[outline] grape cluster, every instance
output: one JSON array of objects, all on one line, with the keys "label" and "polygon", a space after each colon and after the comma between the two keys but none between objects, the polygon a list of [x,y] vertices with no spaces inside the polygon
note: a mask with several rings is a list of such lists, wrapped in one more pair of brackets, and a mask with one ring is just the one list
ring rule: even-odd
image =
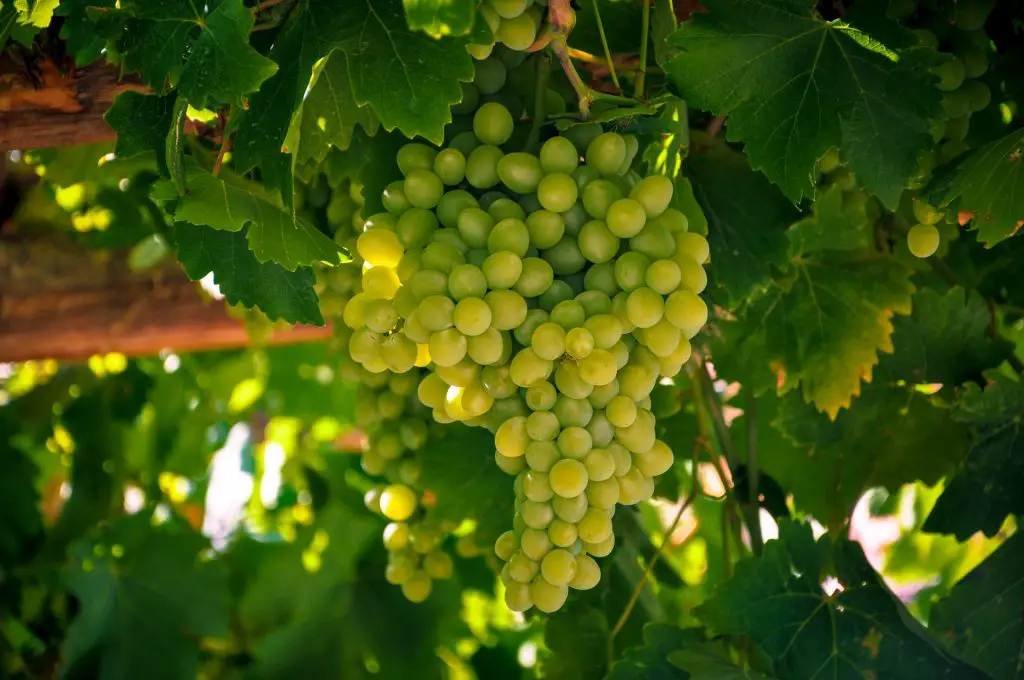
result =
[{"label": "grape cluster", "polygon": [[486,59],[492,52],[496,43],[501,43],[511,50],[522,51],[530,47],[535,41],[542,27],[546,10],[547,0],[483,0],[478,11],[493,35],[494,41],[488,44],[472,44],[468,46],[470,54],[477,59]]},{"label": "grape cluster", "polygon": [[617,503],[635,504],[653,495],[654,479],[672,465],[672,452],[657,439],[649,396],[660,376],[675,376],[690,355],[689,340],[707,320],[707,307],[698,295],[706,285],[707,240],[688,232],[686,216],[670,207],[674,185],[661,175],[642,179],[629,169],[637,150],[637,140],[592,126],[572,140],[558,135],[546,141],[537,154],[503,151],[513,132],[513,117],[503,104],[485,102],[473,116],[473,148],[467,153],[451,146],[438,150],[415,142],[400,149],[396,160],[404,178],[387,186],[381,198],[387,212],[369,216],[355,247],[364,264],[360,290],[345,307],[343,319],[352,330],[349,355],[370,373],[425,371],[416,392],[438,423],[460,421],[494,430],[497,464],[516,479],[517,511],[514,530],[500,538],[495,551],[507,562],[502,572],[510,608],[554,611],[564,603],[569,587],[591,588],[601,576],[593,557],[607,555],[614,544],[611,520]]}]

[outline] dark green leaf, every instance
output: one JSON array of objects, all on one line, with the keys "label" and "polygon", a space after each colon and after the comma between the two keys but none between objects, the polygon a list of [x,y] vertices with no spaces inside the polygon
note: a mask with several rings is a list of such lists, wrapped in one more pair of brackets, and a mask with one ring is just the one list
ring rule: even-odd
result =
[{"label": "dark green leaf", "polygon": [[735,664],[728,659],[708,648],[700,645],[690,645],[683,649],[669,653],[669,659],[672,664],[687,671],[691,680],[773,680],[763,674]]},{"label": "dark green leaf", "polygon": [[476,534],[481,544],[489,545],[505,530],[509,528],[512,520],[514,496],[511,479],[495,465],[493,435],[487,430],[456,425],[451,425],[443,438],[434,439],[426,444],[420,452],[422,471],[421,485],[437,499],[431,515],[441,521],[448,520],[459,521],[468,517],[477,521]]},{"label": "dark green leaf", "polygon": [[946,191],[943,204],[948,204],[959,198],[958,209],[974,214],[973,224],[978,230],[978,238],[990,246],[1015,234],[1024,219],[1024,174],[1021,170],[1024,159],[1024,130],[1019,130],[976,150],[960,163]]},{"label": "dark green leaf", "polygon": [[178,97],[175,102],[169,131],[165,138],[165,152],[168,172],[178,191],[183,194],[187,191],[187,185],[184,149],[186,142],[184,131],[188,107],[188,101],[182,97]]},{"label": "dark green leaf", "polygon": [[39,497],[36,487],[38,468],[26,454],[10,445],[6,439],[16,431],[15,423],[0,412],[0,427],[4,427],[4,434],[0,436],[0,498],[4,499],[0,506],[0,569],[29,558],[33,552],[31,542],[40,539],[43,528],[42,518],[38,509]]},{"label": "dark green leaf", "polygon": [[866,250],[873,242],[873,220],[869,220],[865,210],[865,197],[862,192],[852,193],[845,192],[837,185],[833,185],[818,196],[813,207],[813,215],[795,223],[787,234],[794,254],[802,254],[829,250],[846,251]]},{"label": "dark green leaf", "polygon": [[89,7],[95,11],[109,11],[115,8],[116,0],[62,0],[55,14],[64,17],[64,22],[61,27],[60,36],[63,40],[77,67],[81,68],[99,59],[109,40],[116,39],[116,33],[112,30],[109,36],[103,31],[106,27],[93,21],[88,14]]},{"label": "dark green leaf", "polygon": [[560,610],[548,617],[544,635],[544,642],[553,655],[543,662],[543,677],[547,680],[588,680],[602,677],[607,665],[609,627],[607,619],[601,611],[581,602],[570,602]]},{"label": "dark green leaf", "polygon": [[606,680],[686,680],[691,676],[670,661],[670,655],[687,645],[701,641],[700,631],[690,629],[682,629],[671,625],[659,623],[651,623],[644,627],[644,645],[627,650],[623,657],[613,665]]},{"label": "dark green leaf", "polygon": [[793,201],[813,195],[814,163],[832,147],[839,148],[861,183],[890,207],[896,207],[903,188],[916,171],[919,153],[929,148],[928,119],[939,110],[940,99],[929,74],[846,21],[827,22],[817,17],[813,0],[707,0],[708,14],[698,13],[682,26],[670,42],[682,50],[666,67],[669,76],[689,103],[728,117],[727,138],[743,142],[754,167],[763,171]]},{"label": "dark green leaf", "polygon": [[858,254],[825,253],[794,263],[794,274],[749,306],[736,323],[722,323],[724,340],[715,361],[724,376],[739,379],[759,392],[777,387],[781,393],[801,384],[804,399],[833,417],[860,392],[862,380],[870,379],[872,369],[878,362],[878,352],[892,352],[893,313],[909,314],[913,287],[909,281],[910,271],[894,260]]},{"label": "dark green leaf", "polygon": [[936,503],[924,526],[926,532],[951,533],[963,541],[980,529],[987,536],[995,535],[1008,514],[1024,514],[1024,495],[1020,491],[1024,486],[1024,440],[1021,435],[1021,424],[1024,417],[1024,384],[997,373],[992,383],[983,389],[969,383],[954,417],[972,428],[973,443],[966,459]]},{"label": "dark green leaf", "polygon": [[421,30],[435,37],[450,35],[455,36],[464,35],[472,29],[476,6],[475,0],[403,0],[408,25],[411,30]]},{"label": "dark green leaf", "polygon": [[199,667],[199,637],[222,637],[227,634],[229,605],[226,572],[222,565],[200,558],[200,553],[209,546],[205,538],[195,533],[166,526],[156,529],[144,515],[136,515],[116,524],[93,541],[83,541],[74,547],[74,562],[65,575],[70,591],[79,599],[80,611],[69,628],[63,649],[64,663],[60,678],[97,678],[101,680],[174,680],[195,677]]},{"label": "dark green leaf", "polygon": [[172,94],[164,96],[143,95],[137,92],[128,91],[120,94],[104,116],[107,123],[118,134],[114,151],[117,156],[128,157],[152,150],[156,155],[158,167],[162,169],[167,168],[167,138],[173,133],[176,96]]},{"label": "dark green leaf", "polygon": [[[719,587],[713,598],[699,608],[697,614],[719,634],[746,635],[775,661],[775,673],[780,680],[806,680],[823,677],[845,678],[864,677],[914,679],[985,680],[989,676],[949,654],[929,632],[916,623],[881,581],[856,542],[826,537],[815,543],[810,526],[782,523],[778,540],[768,541],[760,558],[751,557],[737,564],[733,578]],[[821,584],[828,575],[835,575],[840,589],[829,595]]]},{"label": "dark green leaf", "polygon": [[290,272],[274,262],[260,263],[249,249],[245,229],[237,232],[220,231],[202,226],[180,223],[174,229],[178,250],[178,256],[188,276],[194,280],[199,280],[212,272],[216,283],[229,303],[260,308],[270,319],[283,319],[289,322],[324,325],[314,287],[316,277],[310,267],[299,267]]},{"label": "dark green leaf", "polygon": [[948,597],[934,605],[929,625],[934,632],[945,640],[968,661],[987,671],[997,680],[1019,680],[1024,669],[1021,653],[1024,643],[1024,533],[1017,533],[964,578]]},{"label": "dark green leaf", "polygon": [[943,294],[929,288],[922,289],[914,295],[912,315],[894,319],[893,354],[882,356],[879,366],[879,375],[893,380],[900,379],[913,383],[936,383],[958,385],[968,380],[981,381],[983,371],[996,367],[1009,356],[1013,348],[1006,340],[991,335],[991,313],[985,301],[974,291],[967,293],[963,288],[955,287]]},{"label": "dark green leaf", "polygon": [[785,231],[800,215],[778,190],[760,174],[751,170],[745,157],[719,142],[696,145],[686,164],[687,174],[693,185],[693,191],[708,221],[708,238],[711,249],[710,280],[723,288],[732,307],[768,282],[773,268],[782,266],[786,262],[787,246]]}]

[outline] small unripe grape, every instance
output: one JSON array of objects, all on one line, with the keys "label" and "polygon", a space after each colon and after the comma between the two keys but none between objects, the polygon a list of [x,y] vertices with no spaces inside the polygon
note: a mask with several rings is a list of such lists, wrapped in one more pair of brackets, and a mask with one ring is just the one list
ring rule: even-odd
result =
[{"label": "small unripe grape", "polygon": [[604,175],[616,174],[626,160],[627,152],[626,142],[622,136],[613,132],[606,132],[597,136],[588,146],[586,152],[586,164],[594,168]]},{"label": "small unripe grape", "polygon": [[639,202],[644,208],[648,218],[654,218],[663,214],[668,207],[673,195],[674,189],[672,182],[669,178],[661,175],[653,175],[643,179],[634,186],[630,193],[630,197]]},{"label": "small unripe grape", "polygon": [[552,499],[551,506],[558,518],[574,524],[580,521],[585,514],[588,507],[588,501],[586,496],[582,493],[574,497],[568,498],[556,496]]},{"label": "small unripe grape", "polygon": [[495,543],[495,554],[502,560],[506,562],[509,560],[518,548],[518,541],[514,531],[506,531],[499,536]]},{"label": "small unripe grape", "polygon": [[441,180],[446,185],[452,186],[457,185],[462,181],[465,175],[466,161],[465,156],[459,151],[455,149],[449,148],[440,151],[435,159],[433,167],[434,172]]},{"label": "small unripe grape", "polygon": [[495,444],[498,451],[508,457],[516,457],[523,456],[526,451],[526,447],[530,440],[526,430],[526,417],[514,417],[504,422],[495,433]]},{"label": "small unripe grape", "polygon": [[380,496],[380,502],[381,512],[389,519],[396,522],[406,521],[411,516],[417,507],[417,498],[415,492],[407,486],[401,485],[390,485],[384,489]]},{"label": "small unripe grape", "polygon": [[579,154],[572,142],[564,137],[556,136],[546,141],[541,148],[539,158],[545,174],[558,173],[572,174],[576,169],[579,163]]},{"label": "small unripe grape", "polygon": [[473,120],[473,130],[475,135],[483,144],[498,146],[505,143],[511,136],[513,129],[513,119],[508,109],[498,102],[487,102],[478,109]]},{"label": "small unripe grape", "polygon": [[558,548],[548,552],[541,561],[540,572],[546,582],[557,586],[567,585],[575,577],[576,569],[576,559],[571,553],[564,549]]},{"label": "small unripe grape", "polygon": [[397,164],[404,177],[417,170],[428,170],[432,169],[434,160],[437,154],[436,150],[420,143],[411,143],[405,145],[398,150],[397,155]]},{"label": "small unripe grape", "polygon": [[557,213],[566,213],[575,205],[578,195],[578,187],[570,175],[562,173],[553,173],[543,177],[536,189],[539,202],[544,209]]},{"label": "small unripe grape", "polygon": [[453,562],[450,556],[445,552],[437,550],[429,553],[425,556],[423,566],[425,571],[431,578],[439,580],[445,580],[451,578],[454,570]]},{"label": "small unripe grape", "polygon": [[557,586],[547,582],[542,576],[534,579],[530,586],[530,595],[534,605],[542,612],[547,613],[552,613],[560,609],[564,604],[568,595],[568,587],[564,585]]},{"label": "small unripe grape", "polygon": [[911,252],[915,257],[922,258],[926,258],[932,255],[937,251],[940,241],[940,235],[935,225],[918,224],[909,229],[907,240],[908,246]]},{"label": "small unripe grape", "polygon": [[579,460],[565,459],[556,463],[549,472],[549,482],[553,491],[559,496],[566,498],[574,497],[582,493],[586,487],[588,478],[585,466]]}]

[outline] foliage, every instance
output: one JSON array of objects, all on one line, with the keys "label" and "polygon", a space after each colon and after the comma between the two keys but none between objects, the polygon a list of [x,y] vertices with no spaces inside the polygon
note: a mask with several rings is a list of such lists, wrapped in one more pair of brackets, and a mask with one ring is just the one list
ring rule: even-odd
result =
[{"label": "foliage", "polygon": [[[0,678],[270,680],[293,677],[608,680],[808,679],[818,677],[1004,679],[1020,677],[1024,488],[1021,267],[1024,13],[1010,0],[811,3],[807,0],[589,1],[543,0],[217,0],[204,5],[178,0],[4,0],[0,5],[0,83],[9,70],[109,69],[132,82],[104,115],[117,139],[78,147],[10,150],[0,183],[0,249],[8,237],[69,238],[102,259],[124,258],[139,270],[176,262],[191,281],[210,283],[251,330],[249,348],[132,358],[113,353],[63,365],[49,359],[0,366]],[[357,237],[396,202],[411,143],[469,151],[479,143],[473,114],[483,102],[497,102],[514,114],[506,151],[536,151],[555,134],[571,140],[589,173],[588,142],[601,130],[619,132],[631,147],[611,189],[627,193],[643,173],[668,176],[694,249],[708,246],[707,285],[691,270],[710,313],[681,372],[665,369],[648,406],[676,462],[657,482],[652,500],[615,510],[615,551],[601,559],[601,581],[552,614],[511,612],[494,542],[510,528],[521,504],[488,430],[433,417],[418,395],[420,372],[369,371],[351,357],[347,325],[364,265]],[[382,485],[397,480],[416,489],[419,508],[398,530],[382,516]],[[273,326],[330,324],[327,341],[275,348],[263,343]],[[430,557],[433,580],[424,595],[396,575],[408,558],[424,571]],[[504,208],[534,214],[542,203],[531,189]],[[431,545],[414,556],[395,535],[402,530]],[[575,273],[557,277],[576,295],[585,281]],[[462,241],[457,224],[443,224],[448,244]],[[516,29],[534,38],[513,50]],[[8,220],[7,187],[18,190]]]}]

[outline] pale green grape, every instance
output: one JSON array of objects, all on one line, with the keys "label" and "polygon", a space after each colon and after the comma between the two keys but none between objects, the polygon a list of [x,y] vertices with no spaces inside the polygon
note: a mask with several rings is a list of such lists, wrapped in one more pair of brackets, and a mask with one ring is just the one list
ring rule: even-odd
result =
[{"label": "pale green grape", "polygon": [[487,284],[492,289],[507,289],[513,287],[520,277],[523,270],[523,260],[514,253],[507,251],[498,251],[488,256],[484,262],[482,268]]},{"label": "pale green grape", "polygon": [[683,339],[681,331],[667,320],[663,318],[654,325],[642,331],[644,343],[658,358],[665,358],[671,356],[676,350]]},{"label": "pale green grape", "polygon": [[596,557],[604,557],[610,554],[614,548],[615,540],[613,535],[603,542],[596,544],[584,544],[584,549],[587,554]]},{"label": "pale green grape", "polygon": [[514,219],[524,221],[526,217],[525,211],[517,202],[510,199],[499,193],[495,193],[496,199],[487,204],[488,213],[497,221],[501,221],[507,219]]},{"label": "pale green grape", "polygon": [[[492,319],[491,309],[484,300],[477,298],[467,298],[462,300],[456,305],[453,315],[454,326],[463,336],[477,336],[485,332],[490,327]],[[431,357],[435,356],[431,351]]]},{"label": "pale green grape", "polygon": [[529,528],[523,531],[521,538],[521,550],[523,554],[531,560],[538,562],[542,561],[552,548],[553,545],[547,531]]},{"label": "pale green grape", "polygon": [[663,214],[668,207],[673,195],[674,188],[671,180],[667,177],[660,175],[652,175],[643,179],[634,186],[630,193],[630,197],[638,202],[643,206],[648,218],[654,218]]},{"label": "pale green grape", "polygon": [[558,173],[572,174],[576,169],[579,163],[579,154],[572,142],[564,137],[556,136],[546,141],[541,148],[539,156],[543,171],[547,174]]},{"label": "pale green grape", "polygon": [[676,235],[676,241],[677,253],[683,253],[687,255],[700,265],[708,261],[710,250],[707,240],[702,236],[698,234],[690,232]]},{"label": "pale green grape", "polygon": [[630,292],[644,285],[647,270],[651,264],[650,259],[642,253],[634,252],[626,252],[615,261],[614,270],[616,283],[625,292]]},{"label": "pale green grape", "polygon": [[548,411],[553,408],[557,397],[557,392],[555,388],[551,383],[544,382],[527,389],[525,395],[526,404],[532,411]]},{"label": "pale green grape", "polygon": [[465,357],[468,350],[467,338],[454,327],[432,333],[429,342],[430,357],[435,364],[442,367],[448,367],[456,365]]},{"label": "pale green grape", "polygon": [[601,263],[611,261],[619,251],[620,243],[619,237],[612,233],[605,222],[598,220],[591,220],[584,224],[578,236],[578,240],[580,251],[590,262]]},{"label": "pale green grape", "polygon": [[550,312],[550,320],[569,331],[580,326],[584,323],[586,316],[586,311],[581,303],[573,299],[559,301]]},{"label": "pale green grape", "polygon": [[559,610],[565,604],[568,594],[568,587],[565,585],[554,585],[548,582],[542,577],[536,577],[530,585],[530,595],[534,605],[539,611],[546,613],[552,613]]},{"label": "pale green grape", "polygon": [[[401,214],[396,225],[396,235],[405,248],[418,248],[423,246],[429,241],[431,236],[438,228],[438,221],[433,212],[419,208],[410,208]],[[366,232],[364,236],[371,233],[378,233],[378,231]]]},{"label": "pale green grape", "polygon": [[574,524],[578,522],[585,514],[588,507],[588,501],[586,495],[582,494],[569,498],[558,496],[557,495],[552,499],[551,506],[558,518]]},{"label": "pale green grape", "polygon": [[529,558],[521,551],[517,551],[508,562],[508,575],[515,581],[522,583],[529,583],[539,573],[540,567],[538,562]]},{"label": "pale green grape", "polygon": [[512,476],[519,474],[525,468],[524,459],[505,456],[498,452],[495,452],[495,460],[496,464],[501,471]]},{"label": "pale green grape", "polygon": [[588,399],[591,405],[595,408],[605,408],[615,396],[618,396],[619,390],[618,380],[616,379],[605,385],[595,386],[593,391]]},{"label": "pale green grape", "polygon": [[481,93],[488,95],[495,94],[504,87],[507,77],[507,70],[504,64],[500,59],[494,58],[487,58],[478,61],[474,64],[475,72],[473,84]]},{"label": "pale green grape", "polygon": [[405,523],[399,522],[391,522],[385,528],[383,535],[383,543],[386,549],[390,551],[400,550],[406,547],[409,542],[409,534],[408,527]]},{"label": "pale green grape", "polygon": [[404,254],[404,247],[398,237],[394,232],[383,229],[375,229],[361,234],[357,240],[356,248],[360,256],[373,266],[396,267]]},{"label": "pale green grape", "polygon": [[564,361],[559,363],[555,371],[555,383],[560,393],[570,398],[579,399],[584,399],[593,391],[593,386],[589,384],[580,377],[579,370],[574,362]]},{"label": "pale green grape", "polygon": [[505,585],[505,593],[504,598],[506,606],[513,611],[520,612],[524,612],[530,609],[533,605],[530,584],[513,582]]},{"label": "pale green grape", "polygon": [[424,269],[438,271],[447,274],[454,267],[465,262],[465,256],[456,248],[450,244],[436,241],[427,245],[423,250],[421,256],[421,262]]},{"label": "pale green grape", "polygon": [[541,250],[549,249],[560,241],[565,232],[565,221],[561,215],[547,210],[540,210],[531,213],[526,219],[526,223],[529,233],[531,245]]},{"label": "pale green grape", "polygon": [[605,540],[612,535],[612,523],[610,515],[606,510],[590,507],[587,511],[582,519],[577,523],[577,527],[579,538],[586,543],[599,543]]},{"label": "pale green grape", "polygon": [[670,469],[673,463],[673,455],[671,449],[662,441],[656,440],[651,449],[646,452],[633,456],[633,465],[642,473],[648,477],[655,477],[665,473]]},{"label": "pale green grape", "polygon": [[503,357],[507,343],[499,330],[492,328],[488,328],[479,335],[467,338],[467,354],[474,362],[483,366],[488,366],[498,363]]},{"label": "pale green grape", "polygon": [[708,309],[706,303],[698,296],[687,290],[679,290],[669,295],[665,303],[664,316],[668,321],[681,330],[684,336],[688,338],[694,337],[707,321],[708,315]]},{"label": "pale green grape", "polygon": [[566,213],[575,205],[578,195],[578,188],[576,183],[570,175],[562,173],[552,173],[543,177],[536,189],[538,201],[544,209],[557,213]]},{"label": "pale green grape", "polygon": [[455,304],[451,299],[443,295],[429,295],[422,300],[416,310],[423,325],[429,331],[434,332],[453,327],[453,319]]},{"label": "pale green grape", "polygon": [[527,447],[525,458],[528,466],[533,470],[543,472],[547,472],[561,457],[556,445],[552,442],[531,442]]},{"label": "pale green grape", "polygon": [[473,121],[473,131],[477,138],[486,145],[500,146],[510,139],[513,129],[513,119],[508,109],[498,102],[487,102],[480,107],[475,114]]},{"label": "pale green grape", "polygon": [[550,264],[541,258],[528,257],[522,260],[522,272],[514,286],[516,292],[525,298],[534,298],[544,293],[551,285],[554,279],[554,273]]},{"label": "pale green grape", "polygon": [[487,282],[484,274],[480,268],[470,264],[461,264],[452,268],[447,280],[448,290],[454,300],[458,301],[468,298],[481,298],[487,293]]},{"label": "pale green grape", "polygon": [[595,344],[594,338],[590,331],[585,328],[576,327],[569,330],[565,337],[565,345],[567,353],[575,359],[580,360],[588,356],[594,350]]},{"label": "pale green grape", "polygon": [[[585,490],[588,479],[586,468],[580,461],[569,458],[561,460],[554,464],[549,473],[549,483],[554,493],[563,498],[569,498],[579,495]],[[565,432],[574,429],[586,432],[577,428],[569,428],[559,436],[559,448],[564,452],[562,445],[563,436]],[[590,440],[589,433],[585,439]]]},{"label": "pale green grape", "polygon": [[567,235],[562,237],[556,245],[544,251],[541,256],[550,263],[555,274],[564,277],[581,271],[586,265],[587,261],[581,252],[576,239]]},{"label": "pale green grape", "polygon": [[542,324],[547,321],[549,316],[547,312],[542,309],[534,308],[528,310],[527,317],[522,324],[513,331],[513,336],[518,343],[529,347],[533,332]]},{"label": "pale green grape", "polygon": [[417,506],[417,498],[415,492],[407,486],[401,485],[390,485],[384,489],[380,496],[380,504],[381,512],[390,520],[398,522],[404,521],[411,517]]},{"label": "pale green grape", "polygon": [[458,216],[457,227],[465,242],[472,248],[481,248],[486,247],[489,234],[495,223],[494,219],[485,211],[477,207],[471,207],[461,211]]},{"label": "pale green grape", "polygon": [[616,428],[616,440],[634,454],[645,453],[653,448],[656,439],[655,428],[655,420],[651,412],[645,409],[639,409],[636,418],[632,424],[624,428]]},{"label": "pale green grape", "polygon": [[540,529],[546,529],[547,527],[554,518],[554,511],[552,503],[541,503],[528,500],[523,503],[520,514],[527,526],[531,528]]},{"label": "pale green grape", "polygon": [[526,302],[523,297],[513,291],[503,290],[492,290],[484,297],[492,313],[492,326],[498,330],[509,331],[517,327],[525,320],[528,309]]},{"label": "pale green grape", "polygon": [[397,162],[400,172],[406,177],[413,172],[419,170],[428,170],[432,169],[434,160],[437,154],[436,150],[423,144],[415,143],[411,143],[405,145],[398,150],[397,155]]},{"label": "pale green grape", "polygon": [[624,138],[616,133],[606,132],[597,136],[588,146],[586,152],[586,159],[587,165],[593,167],[603,175],[617,174],[621,166],[626,162],[627,148]]},{"label": "pale green grape", "polygon": [[940,243],[940,235],[937,228],[933,225],[918,224],[911,227],[908,233],[907,240],[908,247],[914,256],[920,258],[927,258],[934,254],[937,250]]},{"label": "pale green grape", "polygon": [[609,209],[617,201],[623,199],[623,193],[619,187],[611,181],[603,179],[597,179],[588,183],[583,187],[582,200],[586,214],[595,219],[605,220]]},{"label": "pale green grape", "polygon": [[503,20],[495,35],[496,39],[500,41],[512,50],[523,51],[530,47],[536,38],[538,26],[534,18],[525,12],[518,16]]},{"label": "pale green grape", "polygon": [[427,554],[424,558],[423,566],[425,571],[432,579],[441,580],[447,580],[453,575],[454,567],[452,559],[446,552],[436,550]]},{"label": "pale green grape", "polygon": [[[642,204],[633,199],[625,198],[614,201],[608,208],[605,218],[608,228],[612,233],[621,238],[632,238],[641,232],[646,224],[647,216]],[[661,255],[666,256],[671,253],[664,253]]]},{"label": "pale green grape", "polygon": [[528,388],[538,385],[547,380],[553,370],[553,362],[540,357],[530,348],[524,348],[518,352],[512,360],[510,368],[512,379],[518,386]]},{"label": "pale green grape", "polygon": [[586,554],[582,554],[576,557],[576,572],[574,578],[568,583],[569,587],[578,590],[590,590],[598,585],[601,575],[600,568],[594,559]]},{"label": "pale green grape", "polygon": [[610,452],[605,448],[594,448],[584,457],[583,462],[588,474],[588,485],[597,482],[603,481],[610,478],[614,475],[615,467],[615,462]]},{"label": "pale green grape", "polygon": [[537,502],[545,502],[552,499],[554,495],[549,482],[548,476],[547,472],[531,469],[523,476],[523,487],[525,496],[529,500]]},{"label": "pale green grape", "polygon": [[495,432],[495,445],[499,453],[508,457],[519,457],[525,455],[526,447],[530,440],[526,430],[526,418],[519,416],[505,421]]},{"label": "pale green grape", "polygon": [[576,569],[576,559],[568,550],[557,548],[547,552],[540,564],[540,572],[546,582],[556,586],[566,585],[575,577]]},{"label": "pale green grape", "polygon": [[510,252],[521,258],[525,256],[530,246],[530,237],[526,224],[521,220],[514,218],[508,218],[500,221],[494,226],[489,235],[487,245],[489,252],[494,253],[504,251]]},{"label": "pale green grape", "polygon": [[536,192],[543,177],[543,172],[538,159],[533,155],[523,152],[513,152],[502,157],[497,166],[497,173],[503,184],[516,193],[525,194]]},{"label": "pale green grape", "polygon": [[584,427],[589,423],[593,416],[594,408],[589,401],[582,399],[572,399],[563,395],[558,397],[553,410],[564,427],[572,426],[579,427]]},{"label": "pale green grape", "polygon": [[503,155],[502,151],[496,146],[488,144],[484,144],[472,150],[468,156],[465,173],[466,181],[472,186],[478,189],[485,189],[495,186],[499,181],[497,170],[497,165]]},{"label": "pale green grape", "polygon": [[407,175],[403,186],[407,199],[413,207],[425,209],[435,208],[440,200],[444,192],[443,180],[431,170],[415,170]]},{"label": "pale green grape", "polygon": [[612,305],[611,298],[606,294],[600,291],[594,290],[585,290],[578,294],[574,299],[583,309],[587,318],[604,314],[610,314],[612,310]]},{"label": "pale green grape", "polygon": [[626,309],[629,320],[634,326],[641,328],[649,328],[661,320],[664,312],[664,299],[650,288],[642,287],[632,291],[627,298]]},{"label": "pale green grape", "polygon": [[518,549],[518,541],[514,531],[506,531],[499,536],[495,543],[495,554],[503,561],[507,562]]},{"label": "pale green grape", "polygon": [[530,438],[535,441],[553,441],[557,436],[560,430],[560,425],[556,415],[549,411],[539,411],[530,414],[527,418],[526,425],[526,431]]},{"label": "pale green grape", "polygon": [[578,361],[580,377],[588,383],[593,386],[610,384],[616,377],[617,366],[615,357],[608,350],[596,348]]}]

